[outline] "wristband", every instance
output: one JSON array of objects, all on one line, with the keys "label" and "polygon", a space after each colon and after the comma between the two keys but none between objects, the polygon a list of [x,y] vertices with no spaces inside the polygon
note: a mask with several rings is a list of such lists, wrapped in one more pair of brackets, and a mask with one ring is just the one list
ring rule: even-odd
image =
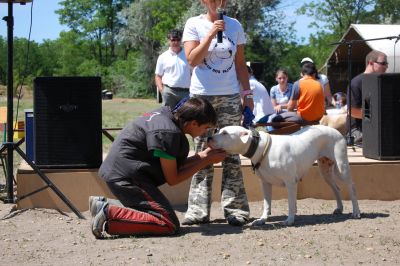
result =
[{"label": "wristband", "polygon": [[242,90],[241,93],[242,98],[243,97],[248,95],[252,95],[253,94],[252,90]]},{"label": "wristband", "polygon": [[246,99],[253,99],[253,95],[251,94],[249,94],[243,97]]}]

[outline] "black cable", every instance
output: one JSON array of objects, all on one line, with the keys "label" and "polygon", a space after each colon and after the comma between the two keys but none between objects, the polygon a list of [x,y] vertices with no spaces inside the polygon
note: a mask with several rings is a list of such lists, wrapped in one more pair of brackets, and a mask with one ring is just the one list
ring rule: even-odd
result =
[{"label": "black cable", "polygon": [[24,70],[21,75],[21,71],[19,75],[19,76],[22,76],[22,80],[21,80],[19,85],[16,86],[16,91],[18,90],[18,86],[19,86],[19,90],[17,93],[17,98],[16,113],[15,117],[14,130],[16,130],[18,125],[19,106],[21,97],[22,87],[24,83],[27,73],[28,66],[29,62],[29,58],[30,44],[31,35],[33,20],[33,8],[34,0],[32,0],[31,4],[30,15],[30,24],[28,37],[27,44],[25,59],[25,65]]}]

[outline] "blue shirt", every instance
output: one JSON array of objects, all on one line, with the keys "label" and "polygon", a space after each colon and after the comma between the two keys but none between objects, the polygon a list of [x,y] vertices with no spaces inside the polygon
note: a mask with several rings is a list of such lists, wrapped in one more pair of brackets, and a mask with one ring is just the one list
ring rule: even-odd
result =
[{"label": "blue shirt", "polygon": [[289,100],[292,93],[292,89],[293,85],[292,83],[288,83],[287,85],[287,89],[285,92],[281,92],[280,88],[279,90],[279,85],[276,85],[271,88],[270,93],[271,99],[275,99],[278,105],[285,104],[287,104]]}]

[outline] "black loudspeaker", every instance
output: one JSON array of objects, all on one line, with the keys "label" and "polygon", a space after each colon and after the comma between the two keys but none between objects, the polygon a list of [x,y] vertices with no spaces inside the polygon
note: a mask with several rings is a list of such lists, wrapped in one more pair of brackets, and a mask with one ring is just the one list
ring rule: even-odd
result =
[{"label": "black loudspeaker", "polygon": [[101,81],[100,77],[38,77],[34,79],[34,160],[37,166],[41,168],[98,168],[102,162],[102,122]]},{"label": "black loudspeaker", "polygon": [[399,137],[400,129],[400,116],[398,111],[400,106],[400,74],[396,73],[385,73],[383,74],[367,74],[363,76],[362,85],[362,98],[363,118],[362,122],[363,138],[363,155],[369,158],[381,160],[395,160],[400,159],[400,141]]}]

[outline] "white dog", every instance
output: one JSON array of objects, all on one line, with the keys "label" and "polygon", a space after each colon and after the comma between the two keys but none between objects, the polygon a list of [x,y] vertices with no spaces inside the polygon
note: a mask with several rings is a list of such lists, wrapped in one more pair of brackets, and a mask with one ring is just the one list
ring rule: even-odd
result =
[{"label": "white dog", "polygon": [[[218,133],[208,139],[208,145],[213,148],[221,148],[232,154],[241,154],[250,158],[257,175],[261,178],[264,197],[264,209],[261,218],[254,221],[251,225],[260,225],[264,224],[271,212],[272,185],[286,186],[288,194],[289,215],[284,225],[292,225],[295,221],[297,193],[297,183],[308,171],[315,161],[318,160],[319,169],[322,176],[334,192],[338,204],[333,214],[342,214],[343,206],[339,189],[334,178],[344,181],[347,185],[353,207],[352,218],[360,218],[360,212],[356,195],[355,187],[352,181],[347,154],[346,141],[338,131],[329,127],[319,125],[306,127],[291,135],[270,135],[264,132],[258,132],[254,130],[249,130],[239,126],[230,126],[220,129]],[[269,149],[267,142],[271,139]]]}]

